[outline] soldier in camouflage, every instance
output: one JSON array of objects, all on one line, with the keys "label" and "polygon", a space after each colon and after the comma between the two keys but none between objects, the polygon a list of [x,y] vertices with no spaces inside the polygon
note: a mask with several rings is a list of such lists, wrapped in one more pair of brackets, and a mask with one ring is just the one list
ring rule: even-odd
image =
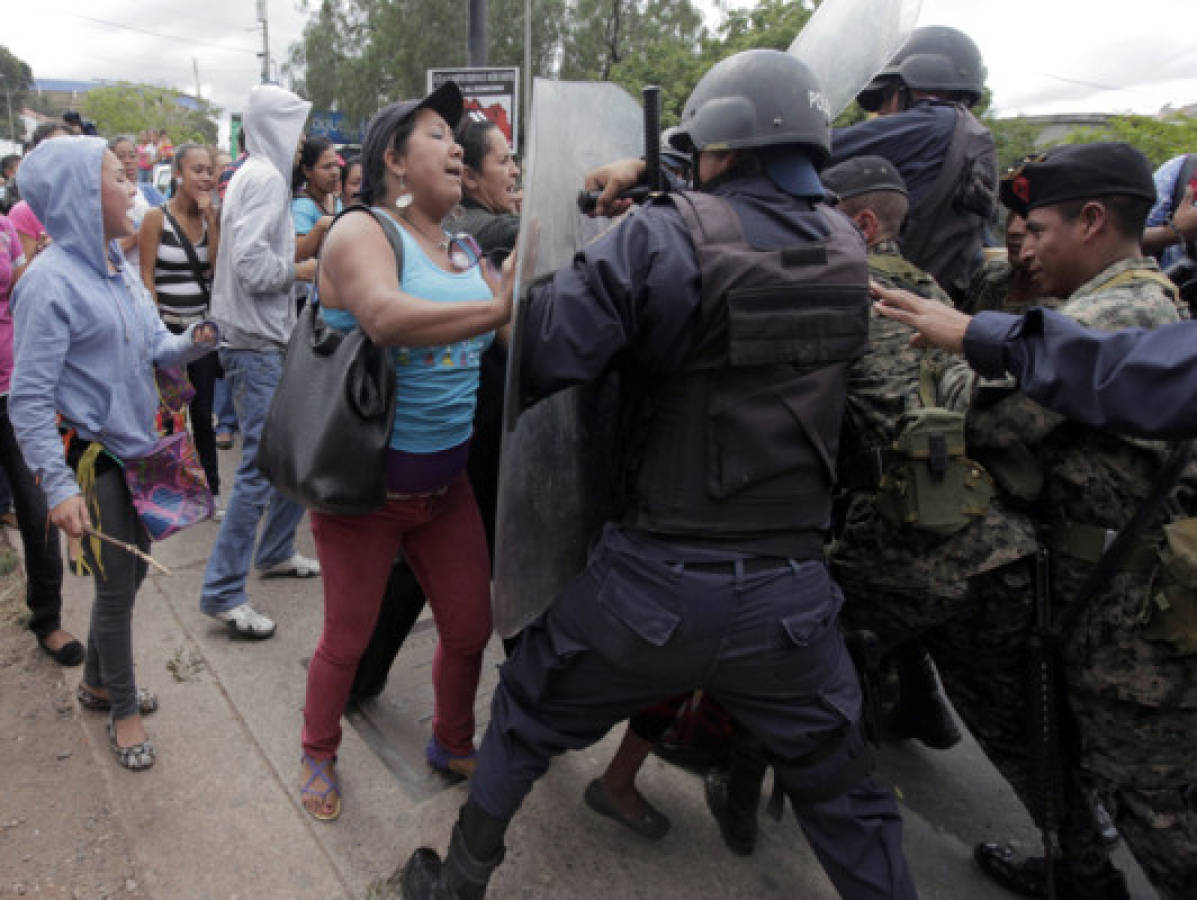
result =
[{"label": "soldier in camouflage", "polygon": [[[1095,792],[1114,814],[1120,831],[1163,898],[1190,897],[1197,875],[1197,758],[1192,749],[1197,727],[1197,663],[1190,626],[1175,626],[1159,598],[1170,578],[1159,552],[1165,523],[1193,513],[1195,478],[1185,477],[1122,566],[1063,637],[1064,675],[1076,745],[1063,776],[1066,805],[1058,833],[1062,856],[1056,864],[1057,896],[1067,899],[1128,898],[1125,878],[1111,864],[1088,800]],[[1179,320],[1174,289],[1151,259],[1142,256],[1137,242],[1154,195],[1148,161],[1127,144],[1063,146],[1009,174],[1002,184],[1002,202],[1028,219],[1028,234],[1021,255],[1044,293],[1068,298],[1058,310],[1088,326],[1109,330],[1156,326]],[[1165,457],[1166,446],[1081,426],[999,386],[973,383],[968,423],[968,450],[996,477],[1000,495],[1033,511],[1051,556],[1051,593],[1057,616],[1075,595],[1114,532],[1126,524],[1147,495]],[[944,684],[957,709],[1001,771],[1033,810],[1037,808],[1027,743],[1028,696],[1018,672],[1035,619],[1028,574],[1005,569],[973,580],[969,613],[942,628],[935,650]],[[1042,859],[1020,859],[1007,844],[981,844],[974,853],[983,870],[1008,887],[1027,896],[1045,896],[1046,868]],[[958,401],[967,379],[947,378]],[[1181,592],[1190,598],[1196,586],[1190,575]]]},{"label": "soldier in camouflage", "polygon": [[[893,655],[900,677],[899,701],[887,717],[885,731],[887,738],[917,738],[929,746],[946,749],[961,737],[938,691],[931,661],[920,640],[927,632],[959,615],[967,603],[969,577],[1004,567],[1034,551],[1035,541],[1030,519],[997,505],[976,509],[963,526],[949,534],[912,524],[895,525],[880,484],[900,476],[880,471],[908,413],[925,405],[920,393],[920,373],[944,367],[950,358],[938,351],[922,351],[909,346],[909,332],[893,320],[874,315],[869,322],[871,353],[856,362],[850,371],[846,425],[841,440],[842,525],[830,559],[847,598],[842,620],[848,628],[865,628],[877,634],[883,652]],[[933,278],[902,257],[895,239],[906,211],[905,185],[896,169],[883,157],[867,156],[845,161],[821,173],[825,186],[840,197],[839,209],[854,220],[869,246],[870,277],[881,286],[901,288],[951,306],[951,300]]]},{"label": "soldier in camouflage", "polygon": [[1055,305],[1044,302],[1027,266],[1021,259],[1021,247],[1026,234],[1026,220],[1013,212],[1007,216],[1005,238],[1006,256],[987,260],[974,271],[966,297],[959,307],[962,311],[971,314],[986,310],[1004,311],[1021,314],[1032,305]]}]

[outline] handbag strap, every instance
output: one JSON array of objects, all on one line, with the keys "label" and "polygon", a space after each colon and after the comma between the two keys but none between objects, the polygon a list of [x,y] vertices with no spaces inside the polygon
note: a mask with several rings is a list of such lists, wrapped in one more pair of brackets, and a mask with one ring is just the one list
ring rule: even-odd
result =
[{"label": "handbag strap", "polygon": [[164,203],[161,208],[165,217],[169,222],[178,241],[186,256],[191,269],[200,287],[206,305],[210,305],[211,301],[209,287],[196,251],[190,239],[169,210],[168,204]]},{"label": "handbag strap", "polygon": [[[398,231],[398,227],[387,215],[379,209],[358,203],[345,208],[335,215],[333,223],[329,227],[329,232],[341,218],[352,212],[368,212],[377,220],[392,249],[396,263],[397,279],[401,285],[404,263],[404,251],[401,237]],[[318,252],[317,257],[316,271],[313,279],[314,291],[310,302],[315,307],[319,307],[319,288],[320,256]]]}]

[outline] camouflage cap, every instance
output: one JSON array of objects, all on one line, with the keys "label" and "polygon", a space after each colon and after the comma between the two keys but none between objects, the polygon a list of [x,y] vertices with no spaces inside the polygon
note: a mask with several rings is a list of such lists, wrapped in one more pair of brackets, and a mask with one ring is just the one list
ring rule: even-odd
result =
[{"label": "camouflage cap", "polygon": [[1082,200],[1113,195],[1132,196],[1154,201],[1156,194],[1150,163],[1140,151],[1124,141],[1059,146],[1027,159],[1003,176],[1000,187],[1000,201],[1012,211],[1024,217],[1033,209],[1073,200]]},{"label": "camouflage cap", "polygon": [[881,191],[896,192],[907,195],[907,187],[902,177],[894,165],[884,157],[873,155],[866,155],[851,158],[826,169],[820,175],[823,185],[838,196],[841,200],[867,193]]}]

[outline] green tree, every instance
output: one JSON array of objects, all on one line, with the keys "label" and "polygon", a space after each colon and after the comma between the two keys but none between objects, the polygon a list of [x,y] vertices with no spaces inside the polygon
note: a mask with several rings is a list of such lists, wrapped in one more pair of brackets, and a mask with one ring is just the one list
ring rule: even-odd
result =
[{"label": "green tree", "polygon": [[85,96],[82,106],[83,115],[95,122],[98,131],[106,136],[127,133],[136,134],[144,129],[153,128],[166,131],[175,143],[190,141],[215,143],[217,136],[216,118],[221,111],[202,100],[197,100],[199,109],[192,109],[179,101],[186,95],[174,89],[127,82],[116,82],[91,89]]},{"label": "green tree", "polygon": [[4,92],[0,99],[4,105],[0,107],[0,133],[10,140],[19,141],[23,139],[22,128],[19,116],[20,110],[24,107],[27,94],[33,87],[32,70],[28,64],[13,54],[4,46],[0,44],[0,92]]},{"label": "green tree", "polygon": [[1070,144],[1103,141],[1124,141],[1130,143],[1146,155],[1154,168],[1173,157],[1197,149],[1197,117],[1175,114],[1164,118],[1137,115],[1115,116],[1104,126],[1073,129],[1061,142]]},{"label": "green tree", "polygon": [[997,169],[1000,176],[1014,166],[1027,155],[1037,152],[1040,148],[1037,143],[1039,129],[1033,124],[1022,118],[998,118],[983,115],[982,121],[990,130],[995,142]]},{"label": "green tree", "polygon": [[[461,66],[468,62],[466,23],[463,4],[448,4],[427,0],[323,0],[305,27],[302,39],[292,46],[285,71],[294,89],[319,108],[340,110],[351,120],[366,119],[385,103],[425,93],[427,68]],[[494,65],[523,65],[523,0],[491,0],[488,33],[488,56]],[[533,0],[532,7],[533,74],[549,75],[559,46],[566,0]]]}]

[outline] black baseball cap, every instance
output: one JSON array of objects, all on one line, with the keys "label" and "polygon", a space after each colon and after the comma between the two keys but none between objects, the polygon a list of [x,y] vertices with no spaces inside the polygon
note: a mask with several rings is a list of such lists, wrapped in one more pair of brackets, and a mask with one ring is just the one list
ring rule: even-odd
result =
[{"label": "black baseball cap", "polygon": [[841,200],[867,193],[882,191],[900,193],[907,196],[907,188],[904,180],[894,165],[886,158],[875,155],[863,155],[846,160],[824,170],[820,176],[824,186],[838,196]]}]

